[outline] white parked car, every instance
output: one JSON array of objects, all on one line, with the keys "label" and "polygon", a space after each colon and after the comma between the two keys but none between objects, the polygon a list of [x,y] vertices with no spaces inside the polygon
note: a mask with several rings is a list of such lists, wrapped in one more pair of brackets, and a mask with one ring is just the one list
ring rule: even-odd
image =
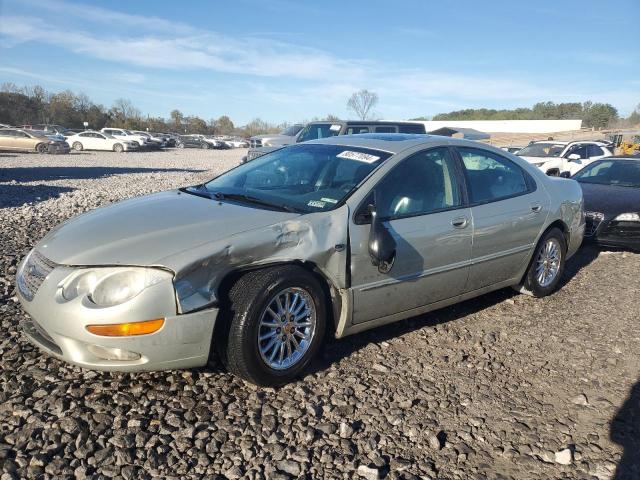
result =
[{"label": "white parked car", "polygon": [[594,141],[577,141],[573,142],[551,141],[535,141],[517,152],[518,155],[542,170],[548,175],[558,176],[564,173],[573,175],[587,165],[595,161],[612,155],[605,143]]},{"label": "white parked car", "polygon": [[67,138],[67,142],[75,151],[90,150],[102,150],[119,152],[137,150],[138,144],[134,142],[118,139],[106,133],[94,131],[83,131],[85,132],[78,133]]},{"label": "white parked car", "polygon": [[111,128],[101,128],[101,133],[109,134],[117,139],[125,141],[133,142],[137,143],[139,147],[146,147],[148,143],[147,139],[148,138],[142,135],[138,135],[130,131],[125,129]]},{"label": "white parked car", "polygon": [[245,140],[241,139],[229,139],[225,141],[234,148],[248,148],[250,143]]}]

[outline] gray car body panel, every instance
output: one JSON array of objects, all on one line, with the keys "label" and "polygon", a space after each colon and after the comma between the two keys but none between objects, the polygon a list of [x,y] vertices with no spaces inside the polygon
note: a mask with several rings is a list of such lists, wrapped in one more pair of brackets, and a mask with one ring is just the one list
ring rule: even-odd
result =
[{"label": "gray car body panel", "polygon": [[[584,227],[582,192],[576,181],[549,177],[526,161],[503,150],[465,140],[423,135],[396,135],[388,139],[380,135],[357,135],[334,137],[308,142],[369,148],[391,152],[392,156],[365,178],[349,198],[334,210],[303,215],[262,209],[204,198],[175,190],[132,199],[84,214],[53,229],[35,248],[57,265],[31,302],[18,295],[26,309],[37,321],[45,320],[45,328],[69,349],[60,358],[91,368],[126,370],[187,367],[205,364],[218,312],[218,289],[226,275],[240,271],[287,263],[307,264],[326,279],[335,302],[336,338],[438,308],[500,288],[520,283],[539,238],[553,222],[560,222],[567,229],[568,255],[572,255],[581,243]],[[487,149],[514,161],[534,178],[538,187],[533,193],[494,203],[422,216],[404,225],[392,225],[397,239],[413,247],[413,257],[403,255],[412,249],[399,249],[398,268],[384,275],[371,264],[367,249],[368,225],[357,225],[354,216],[373,187],[396,165],[417,151],[442,146],[467,146]],[[75,268],[115,265],[159,267],[172,271],[173,280],[156,285],[121,306],[89,310],[90,305],[60,301],[56,294],[65,278]],[[87,357],[80,346],[93,340],[81,327],[98,314],[108,322],[131,321],[162,317],[169,319],[160,333],[124,340],[127,348],[144,353],[145,362],[106,364]],[[450,220],[461,213],[472,221],[466,232],[452,230]],[[122,338],[100,340],[100,345],[118,345]],[[535,216],[528,209],[536,203],[543,207]],[[80,316],[79,327],[63,319]],[[160,291],[164,300],[154,300]]]}]

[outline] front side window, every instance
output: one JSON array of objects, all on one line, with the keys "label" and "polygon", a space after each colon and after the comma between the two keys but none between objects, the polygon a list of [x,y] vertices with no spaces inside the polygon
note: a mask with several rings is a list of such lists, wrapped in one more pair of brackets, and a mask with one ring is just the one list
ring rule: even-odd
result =
[{"label": "front side window", "polygon": [[338,135],[341,129],[341,125],[337,124],[325,123],[327,124],[311,124],[306,126],[302,131],[299,136],[297,140],[298,143],[303,142],[325,138]]},{"label": "front side window", "polygon": [[365,177],[392,154],[386,152],[362,148],[331,145],[297,144],[268,153],[225,173],[204,185],[205,191],[215,198],[235,200],[251,204],[268,206],[305,213],[331,210],[341,203]]},{"label": "front side window", "polygon": [[523,194],[529,191],[525,174],[521,168],[511,161],[492,152],[473,148],[460,147],[458,150],[461,156],[467,180],[469,199],[472,204],[485,203]]},{"label": "front side window", "polygon": [[577,154],[578,155],[580,159],[584,159],[588,158],[587,150],[587,146],[585,145],[573,145],[567,152],[565,156],[567,159],[569,155]]},{"label": "front side window", "polygon": [[380,218],[385,220],[431,213],[457,207],[462,204],[459,186],[455,172],[455,163],[447,148],[436,148],[417,153],[399,163],[388,175],[387,174],[375,188],[376,211]]}]

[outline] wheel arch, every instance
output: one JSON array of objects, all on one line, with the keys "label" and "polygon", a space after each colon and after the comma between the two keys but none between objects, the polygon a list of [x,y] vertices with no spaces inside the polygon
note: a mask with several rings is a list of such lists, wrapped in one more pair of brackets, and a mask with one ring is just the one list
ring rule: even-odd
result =
[{"label": "wheel arch", "polygon": [[[253,266],[239,267],[226,274],[219,283],[216,293],[220,309],[224,309],[229,303],[229,299],[228,295],[231,288],[241,277],[250,272],[278,267],[294,265],[304,269],[318,280],[323,290],[329,316],[326,332],[335,333],[337,326],[337,321],[340,317],[342,306],[340,291],[315,263],[308,261],[293,260],[295,261],[277,262]],[[214,327],[214,337],[218,329]]]}]

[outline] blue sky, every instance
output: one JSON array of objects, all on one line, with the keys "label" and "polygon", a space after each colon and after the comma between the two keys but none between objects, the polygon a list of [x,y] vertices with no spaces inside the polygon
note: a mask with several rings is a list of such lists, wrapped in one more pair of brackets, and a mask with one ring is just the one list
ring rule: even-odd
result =
[{"label": "blue sky", "polygon": [[469,1],[444,2],[412,0],[394,2],[373,0],[357,1],[248,0],[175,2],[143,1],[76,2],[64,0],[0,0],[0,81],[24,85],[39,84],[52,91],[67,89],[88,94],[94,101],[109,106],[117,98],[129,98],[143,113],[166,117],[173,107],[208,120],[227,113],[239,125],[257,117],[273,122],[298,121],[332,113],[347,119],[346,101],[351,93],[364,87],[379,93],[380,101],[375,113],[381,118],[403,119],[464,108],[510,108],[547,100],[559,102],[591,100],[612,103],[626,116],[640,101],[640,41],[638,36],[639,0],[601,0]]}]

